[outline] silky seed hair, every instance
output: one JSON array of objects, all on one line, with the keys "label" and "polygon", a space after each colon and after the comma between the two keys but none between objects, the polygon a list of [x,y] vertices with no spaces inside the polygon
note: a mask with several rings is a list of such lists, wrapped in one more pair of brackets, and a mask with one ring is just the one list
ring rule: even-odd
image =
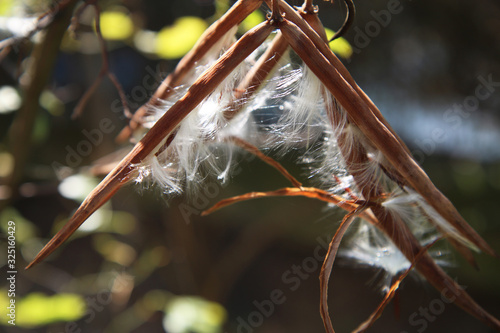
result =
[{"label": "silky seed hair", "polygon": [[[256,94],[249,99],[236,99],[234,92],[238,84],[263,50],[264,44],[227,78],[196,108],[182,121],[169,145],[164,149],[167,137],[138,168],[137,182],[159,185],[166,194],[179,194],[185,189],[194,194],[206,177],[214,176],[224,183],[230,176],[234,158],[234,146],[225,139],[234,135],[257,144],[264,150],[284,155],[292,151],[301,153],[300,160],[309,178],[321,188],[350,200],[354,196],[363,198],[359,184],[381,188],[387,197],[380,203],[388,213],[407,224],[422,245],[427,244],[440,235],[432,221],[438,224],[442,230],[466,244],[470,245],[416,193],[410,193],[390,178],[384,168],[388,163],[382,153],[374,148],[356,126],[349,123],[346,113],[315,75],[304,65],[291,62],[285,55],[279,67]],[[366,222],[360,222],[342,253],[359,264],[378,268],[384,271],[383,290],[389,287],[392,277],[408,268],[410,263],[385,234]],[[188,89],[190,82],[177,88],[171,96],[149,116],[147,125],[151,126]],[[367,154],[364,163],[347,167],[344,156],[361,149]],[[244,104],[237,116],[227,122],[224,113]],[[221,43],[219,51],[212,52],[210,61],[214,62],[227,45]],[[198,73],[211,64],[207,60],[204,65],[199,66],[193,71]],[[357,173],[356,182],[351,173]]]},{"label": "silky seed hair", "polygon": [[[319,186],[342,196],[348,199],[354,192],[357,197],[363,197],[353,177],[346,171],[345,162],[339,148],[338,137],[342,135],[343,153],[348,154],[359,146],[366,150],[367,162],[361,165],[350,165],[350,172],[356,172],[361,178],[361,183],[366,184],[383,189],[387,196],[382,203],[387,212],[406,223],[423,247],[442,235],[436,228],[436,224],[449,235],[469,246],[470,242],[465,239],[427,204],[420,195],[408,189],[404,189],[387,175],[386,165],[390,165],[381,152],[376,150],[356,127],[348,123],[345,111],[339,106],[331,95],[327,94],[330,98],[321,98],[319,103],[299,103],[297,107],[282,116],[275,127],[278,134],[285,133],[297,133],[297,129],[310,128],[315,122],[310,121],[314,115],[318,115],[319,123],[323,122],[322,148],[312,151],[308,149],[302,160],[307,164],[314,164],[317,160],[321,160],[319,168],[310,168],[311,175],[320,177],[325,182]],[[358,229],[357,236],[353,239],[358,239],[364,233],[374,234],[375,242],[369,242],[362,246],[356,246],[356,251],[352,250],[350,256],[370,266],[377,266],[387,272],[383,290],[390,286],[391,277],[407,269],[410,263],[388,237],[372,226]],[[294,74],[303,82],[294,85],[299,89],[306,87],[314,87],[315,80],[307,75],[314,75],[309,71],[304,69],[302,75]],[[333,107],[336,112],[335,117],[336,122],[329,122],[330,126],[325,126],[324,110],[329,107]],[[438,264],[448,263],[443,257],[444,251],[429,251]],[[302,94],[292,92],[295,102]],[[311,136],[306,136],[307,143],[306,148],[310,145]],[[321,91],[322,87],[316,86],[316,91]],[[380,261],[382,254],[382,250],[384,260]],[[280,86],[289,86],[284,83]],[[291,135],[296,138],[301,136]],[[286,97],[281,94],[281,98]]]},{"label": "silky seed hair", "polygon": [[[499,328],[500,322],[476,304],[452,278],[436,267],[423,244],[433,245],[442,236],[451,237],[473,248],[471,241],[490,255],[496,253],[467,223],[415,163],[406,147],[386,122],[376,107],[357,86],[346,70],[321,39],[287,3],[266,0],[273,13],[268,20],[244,36],[232,51],[206,73],[206,65],[211,64],[234,39],[232,32],[198,62],[198,67],[185,77],[183,71],[191,66],[204,47],[196,48],[170,78],[175,82],[183,75],[178,90],[189,89],[192,94],[179,99],[175,95],[165,99],[164,107],[153,110],[150,121],[152,128],[140,141],[87,197],[68,222],[40,252],[27,268],[31,267],[48,256],[124,184],[138,171],[137,182],[160,184],[166,193],[179,193],[186,188],[198,186],[208,174],[214,174],[223,181],[229,176],[232,157],[232,146],[227,144],[229,133],[276,139],[262,141],[261,148],[287,153],[291,151],[300,152],[307,172],[325,181],[319,185],[341,196],[329,196],[320,190],[302,187],[298,181],[291,181],[296,188],[282,189],[287,196],[297,194],[324,199],[328,198],[348,212],[333,239],[320,274],[321,301],[320,313],[328,333],[333,331],[328,309],[328,281],[341,239],[350,225],[358,225],[353,234],[351,245],[344,249],[347,256],[372,267],[379,267],[390,277],[408,268],[411,260],[439,291],[451,290],[456,296],[455,303],[492,327]],[[249,48],[261,44],[272,28],[278,26],[284,40],[348,109],[349,117],[307,68],[294,60],[288,73],[293,79],[284,79],[286,75],[273,75],[278,83],[274,89],[262,90],[253,100],[267,101],[261,105],[273,118],[263,118],[265,126],[252,126],[250,114],[256,119],[259,108],[246,107],[241,116],[225,117],[228,112],[248,101],[234,101],[241,73],[222,82]],[[244,4],[241,0],[200,41],[219,36],[221,24],[246,15],[261,3],[250,0]],[[394,295],[392,286],[391,292],[369,320],[361,325],[359,331],[366,329]],[[460,243],[452,242],[472,264],[473,259]],[[356,213],[365,220],[353,224]],[[159,88],[159,95],[166,96],[169,92]],[[396,280],[396,289],[406,273]],[[286,44],[276,43],[277,50]],[[193,79],[202,72],[195,85]],[[228,150],[218,154],[219,147]],[[252,65],[247,58],[243,65]],[[304,6],[311,6],[313,2],[307,1]],[[196,109],[202,95],[204,100]],[[422,195],[414,195],[412,188]],[[144,161],[137,165],[132,165],[136,161]],[[220,86],[212,91],[217,82]],[[166,114],[157,121],[160,114]],[[193,114],[184,119],[193,110]]]},{"label": "silky seed hair", "polygon": [[[166,137],[141,164],[137,166],[138,174],[135,181],[147,185],[158,184],[166,194],[181,194],[185,188],[188,194],[195,194],[206,178],[214,175],[222,182],[226,182],[230,176],[233,163],[234,145],[228,144],[224,139],[229,135],[244,134],[241,130],[248,121],[249,115],[243,112],[229,121],[225,117],[225,113],[232,111],[233,106],[246,103],[234,96],[235,89],[249,69],[260,50],[257,50],[242,63],[201,103],[187,116],[181,122],[175,132],[173,139]],[[216,44],[206,56],[200,61],[201,65],[192,70],[196,74],[188,77],[196,78],[214,62],[234,41],[234,34],[237,29],[231,29],[220,42]],[[186,92],[193,80],[189,80],[185,85],[174,88],[175,92],[158,108],[154,109],[148,117],[148,126],[152,126]]]},{"label": "silky seed hair", "polygon": [[373,225],[363,221],[358,221],[358,223],[353,225],[351,232],[347,237],[348,238],[339,253],[341,257],[348,259],[346,262],[357,266],[368,267],[378,270],[379,279],[378,284],[379,289],[383,293],[387,292],[394,276],[408,269],[411,264],[408,260],[387,236]]}]

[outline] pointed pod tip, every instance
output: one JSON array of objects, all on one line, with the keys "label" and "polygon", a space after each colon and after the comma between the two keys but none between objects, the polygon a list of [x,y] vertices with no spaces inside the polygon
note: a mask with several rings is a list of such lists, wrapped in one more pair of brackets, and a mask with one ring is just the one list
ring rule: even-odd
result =
[{"label": "pointed pod tip", "polygon": [[34,260],[28,264],[25,268],[25,270],[27,270],[34,266],[37,262]]},{"label": "pointed pod tip", "polygon": [[479,265],[475,259],[474,257],[465,257],[465,259],[471,267],[473,267],[476,271],[480,271],[480,269]]},{"label": "pointed pod tip", "polygon": [[[485,241],[484,244],[479,244],[483,246],[479,247],[481,248],[481,250],[495,258],[500,258],[500,256],[496,251],[491,248],[491,245],[490,247]],[[476,245],[480,246],[477,244],[476,244]]]},{"label": "pointed pod tip", "polygon": [[43,248],[37,255],[25,268],[26,271],[42,261],[44,258],[48,256],[51,252],[47,253],[45,250],[45,249],[47,246]]},{"label": "pointed pod tip", "polygon": [[495,251],[493,249],[491,250],[492,252],[491,254],[494,258],[499,259],[500,259],[500,254],[499,254]]}]

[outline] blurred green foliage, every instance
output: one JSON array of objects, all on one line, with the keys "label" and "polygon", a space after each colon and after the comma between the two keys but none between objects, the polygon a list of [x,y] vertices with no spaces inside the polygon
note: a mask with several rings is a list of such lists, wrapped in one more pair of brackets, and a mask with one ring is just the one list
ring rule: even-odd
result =
[{"label": "blurred green foliage", "polygon": [[197,17],[182,17],[177,19],[172,26],[164,28],[158,32],[155,51],[159,56],[168,59],[178,59],[185,55],[194,45],[201,35],[206,29],[208,25],[205,21]]},{"label": "blurred green foliage", "polygon": [[[317,237],[333,232],[339,217],[319,203],[305,199],[278,198],[242,204],[203,218],[195,216],[187,223],[176,208],[179,203],[193,203],[193,195],[167,201],[155,188],[144,188],[140,194],[131,186],[120,191],[110,204],[103,206],[61,250],[53,254],[42,267],[21,273],[22,267],[63,224],[101,177],[92,175],[87,164],[116,150],[113,133],[72,171],[76,174],[60,182],[50,166],[53,161],[65,161],[68,146],[72,149],[85,138],[81,130],[95,128],[103,116],[112,119],[117,129],[126,124],[118,113],[109,110],[117,94],[107,82],[100,87],[80,120],[69,120],[76,103],[97,76],[101,60],[94,33],[92,15],[85,15],[75,36],[66,36],[54,75],[40,99],[40,112],[36,119],[33,144],[19,196],[0,214],[3,242],[7,221],[16,221],[18,279],[17,322],[20,327],[32,327],[34,332],[58,332],[64,328],[64,322],[76,321],[83,332],[220,332],[235,328],[235,318],[248,316],[255,308],[251,302],[269,297],[269,291],[283,284],[281,274],[311,254]],[[176,61],[189,51],[206,27],[229,8],[231,1],[218,0],[214,2],[172,1],[102,1],[101,30],[110,50],[110,64],[130,96],[148,73],[146,67],[172,70]],[[500,249],[500,232],[496,209],[500,195],[500,163],[453,159],[436,155],[427,157],[424,167],[443,192],[450,197],[465,217],[496,249]],[[357,76],[373,81],[376,92],[382,79],[379,70],[398,86],[403,75],[384,61],[392,59],[395,31],[411,32],[424,25],[429,36],[432,15],[439,16],[435,24],[454,19],[462,28],[473,26],[466,15],[444,16],[444,10],[424,9],[421,1],[402,23],[395,18],[392,25],[365,48],[354,68],[362,68]],[[261,330],[296,332],[323,331],[317,308],[318,295],[317,272],[313,272],[276,312],[267,320]],[[371,288],[358,288],[372,277],[372,272],[336,266],[331,312],[348,322],[340,331],[346,331],[359,322],[380,298],[374,293],[361,302],[353,294]],[[499,313],[498,261],[479,256],[480,274],[464,264],[453,270],[479,301],[494,312]],[[242,172],[231,185],[220,189],[220,194],[208,203],[213,204],[220,198],[255,190],[278,188],[284,184],[274,173],[257,161],[242,161]],[[396,323],[388,310],[375,330],[382,332],[409,330],[405,318],[435,295],[422,291],[422,284],[410,282],[401,295],[401,320]],[[474,326],[476,332],[485,332],[476,321],[450,306],[428,332],[452,331]],[[31,45],[27,42],[20,51],[4,59],[1,80],[9,76],[22,81],[15,73],[26,68]],[[15,102],[2,109],[8,95],[2,95],[0,106],[1,125],[8,127],[19,104],[19,90],[1,81],[2,86]],[[13,167],[6,134],[2,132],[0,151],[0,178],[5,179]],[[352,33],[331,43],[330,47],[345,60],[353,56]],[[465,65],[494,66],[482,59],[498,55],[491,39],[486,43],[491,55],[476,50],[470,58],[462,60]],[[459,45],[452,59],[460,59],[459,54],[475,51],[481,33],[475,33],[474,42],[464,42],[465,33],[457,33]],[[412,89],[425,92],[435,82],[461,82],[453,75],[465,67],[440,68],[448,73],[444,81],[427,80],[426,86]],[[264,9],[252,14],[242,22],[240,34],[266,19]],[[376,3],[383,9],[386,2],[359,2],[360,22],[373,20],[369,13]],[[85,300],[104,291],[111,297],[92,308]],[[16,0],[1,0],[0,15],[10,14]],[[302,173],[293,161],[285,161],[287,168],[295,175]],[[0,309],[8,303],[6,289],[0,291]],[[477,25],[498,26],[497,20],[476,20]],[[31,1],[38,7],[33,12],[46,8],[48,1]],[[393,96],[391,89],[390,98],[404,104],[404,96]],[[330,28],[339,23],[326,14]],[[85,312],[93,309],[93,316],[85,316]],[[473,5],[463,2],[455,8]],[[334,33],[327,28],[328,37]]]},{"label": "blurred green foliage", "polygon": [[[38,327],[51,324],[57,322],[65,322],[77,320],[83,316],[86,310],[85,302],[82,296],[75,294],[61,293],[56,295],[50,296],[35,292],[20,298],[16,298],[15,307],[16,318],[15,322],[17,327],[28,328]],[[10,300],[6,289],[0,291],[0,307],[5,310],[10,304]],[[4,315],[0,319],[0,324],[8,325],[9,317]]]},{"label": "blurred green foliage", "polygon": [[166,314],[163,321],[163,324],[167,332],[178,333],[216,333],[221,331],[221,327],[225,323],[227,315],[225,309],[220,305],[216,303],[207,301],[199,297],[176,297],[168,301],[165,310]]}]

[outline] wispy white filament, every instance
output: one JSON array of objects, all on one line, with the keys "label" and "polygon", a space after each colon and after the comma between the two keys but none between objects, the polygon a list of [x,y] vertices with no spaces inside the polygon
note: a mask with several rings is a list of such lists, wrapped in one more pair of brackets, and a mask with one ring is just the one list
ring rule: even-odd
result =
[{"label": "wispy white filament", "polygon": [[387,236],[371,224],[364,222],[360,222],[359,226],[351,236],[347,245],[338,253],[342,256],[350,259],[359,264],[375,268],[382,270],[383,276],[380,284],[383,292],[387,291],[391,284],[392,277],[408,269],[411,264],[408,260]]},{"label": "wispy white filament", "polygon": [[[175,136],[168,146],[165,145],[165,139],[138,168],[139,172],[137,182],[144,182],[147,178],[149,182],[160,184],[165,193],[178,194],[185,188],[196,190],[207,176],[214,174],[223,182],[229,177],[232,160],[232,146],[223,142],[224,136],[231,132],[229,128],[233,125],[241,128],[241,122],[249,118],[236,117],[231,121],[227,121],[224,113],[230,111],[228,107],[236,102],[234,94],[235,89],[244,75],[248,70],[248,63],[243,63],[229,76],[210,93],[208,97],[183,119],[176,130]],[[163,106],[152,111],[147,118],[151,127],[187,90],[192,81],[189,77],[187,85],[176,88],[174,92],[169,99],[165,101]],[[203,64],[193,71],[197,73],[209,67],[232,42],[234,38],[228,35],[222,43],[213,48],[200,63]]]},{"label": "wispy white filament", "polygon": [[[234,160],[234,146],[226,140],[233,135],[250,141],[266,151],[282,154],[292,151],[301,153],[300,161],[308,172],[308,176],[316,180],[321,188],[332,192],[348,200],[357,199],[375,200],[394,218],[407,224],[412,233],[422,245],[426,245],[444,232],[471,246],[464,238],[429,206],[421,196],[397,183],[390,175],[389,164],[383,154],[375,148],[355,125],[349,122],[347,113],[310,70],[301,64],[295,63],[286,57],[274,74],[252,98],[237,101],[235,95],[238,85],[263,49],[259,49],[227,78],[197,107],[178,126],[174,138],[167,147],[164,140],[138,168],[137,182],[151,182],[159,184],[165,193],[180,194],[186,187],[196,189],[207,176],[214,176],[223,182],[229,178]],[[362,222],[353,234],[348,246],[342,253],[359,263],[382,269],[385,273],[385,287],[389,286],[391,277],[410,267],[410,263],[388,237],[373,225]],[[164,106],[155,110],[147,119],[150,126],[166,112],[190,86],[197,75],[208,67],[232,41],[232,37],[228,37],[218,47],[214,48],[182,86],[178,87],[170,98],[164,102]],[[363,198],[364,186],[375,186],[381,198]],[[234,117],[225,117],[226,113],[237,109],[241,111]]]}]

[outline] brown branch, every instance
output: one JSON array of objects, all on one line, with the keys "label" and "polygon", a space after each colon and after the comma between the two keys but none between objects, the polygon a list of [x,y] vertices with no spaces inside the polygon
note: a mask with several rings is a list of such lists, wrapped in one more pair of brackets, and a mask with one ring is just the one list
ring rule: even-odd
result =
[{"label": "brown branch", "polygon": [[318,11],[318,7],[313,4],[313,0],[305,0],[300,10],[305,13],[317,13]]},{"label": "brown branch", "polygon": [[[340,148],[342,154],[347,163],[349,169],[359,187],[361,188],[365,196],[373,195],[378,196],[382,196],[382,190],[377,189],[377,184],[367,183],[363,176],[352,166],[359,165],[365,165],[368,161],[367,154],[362,144],[361,145],[355,137],[355,149],[348,148],[345,143],[346,137],[344,133],[340,133],[337,138],[337,142]],[[452,237],[448,237],[448,240],[455,249],[474,267],[478,269],[477,264],[470,249]],[[399,178],[399,173],[390,172],[383,164],[378,165],[388,177],[395,182],[402,188],[407,185]],[[341,122],[336,115],[342,110],[332,109],[330,104],[330,110],[327,106],[327,113],[334,128],[339,127]],[[315,26],[316,31],[324,41],[328,40],[322,26],[316,23]],[[304,16],[308,22],[316,22],[317,16],[307,15]],[[382,221],[389,217],[387,211],[383,214],[379,214]],[[346,190],[352,199],[358,199],[348,188]],[[445,234],[444,230],[437,224],[437,230],[443,234]],[[337,176],[333,176],[340,185],[340,180]],[[427,216],[424,210],[420,208],[421,213]],[[367,189],[372,189],[370,194]]]},{"label": "brown branch", "polygon": [[[120,187],[129,180],[130,174],[133,170],[133,165],[137,164],[142,160],[166,137],[175,130],[181,120],[205,98],[227,75],[256,48],[265,40],[273,28],[268,22],[264,22],[244,35],[199,78],[193,84],[185,95],[174,104],[164,116],[160,119],[134,148],[87,197],[73,216],[67,223],[40,252],[27,267],[28,268],[44,259],[65,241],[92,213],[113,196]],[[234,12],[222,25],[214,24],[214,28],[203,35],[213,43],[223,35],[221,27],[235,25],[230,22],[235,20],[239,23],[243,19],[240,14]],[[202,36],[194,50],[183,59],[184,63],[191,63],[193,59],[200,59],[195,50],[203,52],[208,45]],[[176,79],[186,74],[185,66],[181,65],[179,71],[175,72],[171,79]],[[161,94],[166,91],[159,88],[155,94]],[[261,1],[249,0],[254,6]],[[248,11],[252,6],[244,6],[244,12]]]},{"label": "brown branch", "polygon": [[[35,119],[40,108],[39,103],[41,94],[45,88],[53,69],[58,51],[64,34],[69,24],[76,1],[66,1],[51,11],[46,13],[44,17],[53,16],[51,20],[40,28],[47,27],[46,33],[42,41],[36,45],[31,56],[31,65],[28,71],[31,79],[25,88],[23,103],[17,114],[15,119],[9,131],[11,149],[14,159],[14,167],[6,182],[11,190],[16,196],[17,186],[23,176],[26,164],[32,145],[32,135]],[[2,201],[1,205],[6,205],[8,201]]]},{"label": "brown branch", "polygon": [[330,38],[329,42],[330,42],[342,36],[347,32],[354,22],[356,12],[355,10],[355,6],[353,0],[344,0],[344,2],[346,6],[347,12],[345,20],[343,24],[339,30]]},{"label": "brown branch", "polygon": [[[356,83],[347,69],[331,50],[326,42],[326,34],[324,38],[317,33],[320,32],[324,34],[324,29],[316,14],[312,15],[314,13],[302,12],[298,13],[284,1],[280,1],[280,7],[287,19],[297,25],[304,34],[308,37],[315,47],[335,68],[340,74],[343,79],[358,93],[360,97],[369,107],[375,115],[398,140],[402,147],[409,153],[409,150],[403,142],[382,115],[379,109]],[[268,4],[272,0],[265,0]]]},{"label": "brown branch", "polygon": [[[223,116],[226,122],[230,122],[243,108],[244,104],[252,97],[254,93],[258,91],[265,80],[278,63],[289,45],[279,32],[271,44],[244,78],[235,90],[232,100],[227,106],[223,108]],[[156,153],[157,156],[167,148],[173,140],[177,134],[177,131],[173,131],[163,145]]]},{"label": "brown branch", "polygon": [[[301,28],[308,37],[347,82],[356,92],[365,103],[378,120],[383,123],[386,127],[398,141],[403,149],[410,153],[404,142],[400,138],[383,116],[378,108],[358,85],[352,77],[347,69],[331,50],[326,43],[327,43],[327,37],[323,26],[316,13],[310,13],[306,11],[300,11],[300,16],[293,12],[289,13],[291,21]],[[397,182],[406,186],[408,185],[397,169],[389,165],[384,167],[391,179],[397,179]],[[368,144],[373,144],[368,140]]]}]

